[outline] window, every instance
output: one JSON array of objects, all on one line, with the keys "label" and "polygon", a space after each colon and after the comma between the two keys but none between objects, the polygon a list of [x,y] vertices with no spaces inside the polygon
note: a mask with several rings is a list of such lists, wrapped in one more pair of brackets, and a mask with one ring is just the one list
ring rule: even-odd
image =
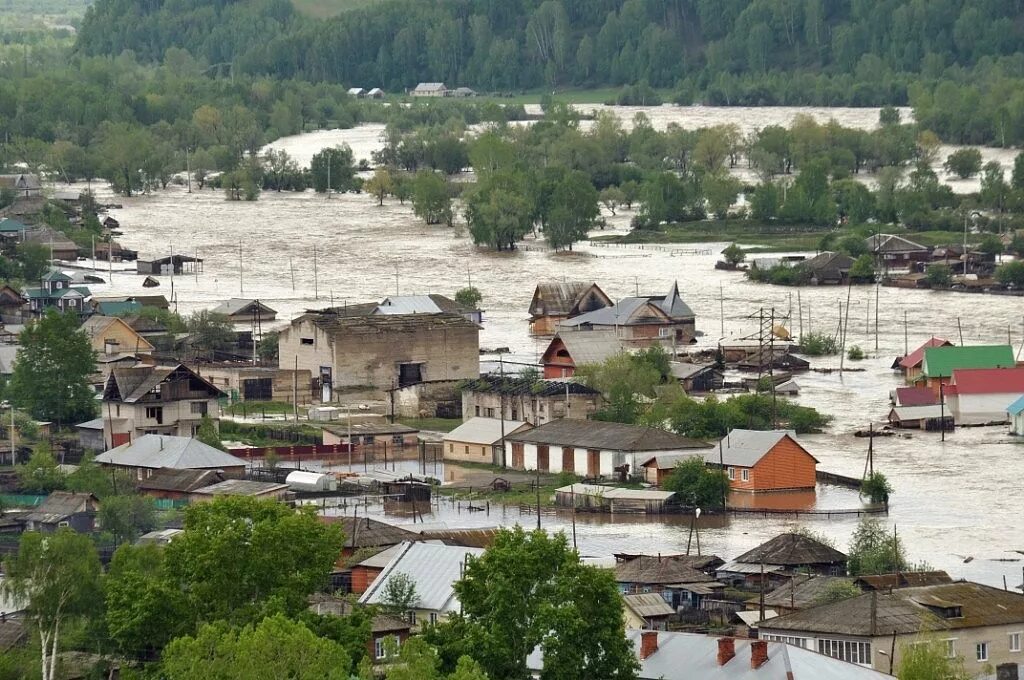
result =
[{"label": "window", "polygon": [[955,638],[945,640],[946,654],[946,658],[952,659],[956,657],[955,644]]},{"label": "window", "polygon": [[781,635],[766,634],[762,637],[767,641],[779,642],[802,648],[807,648],[807,638],[794,637]]},{"label": "window", "polygon": [[429,622],[432,626],[436,624],[438,620],[438,616],[436,612],[431,612],[429,615]]},{"label": "window", "polygon": [[453,453],[453,449],[454,447],[453,443],[449,443],[449,445],[448,449],[449,453]]},{"label": "window", "polygon": [[846,640],[824,639],[818,638],[818,652],[847,662],[864,665],[870,665],[872,661],[871,656],[871,643]]},{"label": "window", "polygon": [[486,417],[490,418],[494,418],[495,412],[494,408],[486,408]]},{"label": "window", "polygon": [[979,662],[987,662],[989,657],[988,650],[988,642],[981,642],[976,644],[976,660]]},{"label": "window", "polygon": [[392,444],[398,446],[404,446],[404,436],[401,434],[393,434],[392,437]]},{"label": "window", "polygon": [[313,345],[314,343],[314,339],[312,338],[301,338],[300,343],[303,345]]},{"label": "window", "polygon": [[415,626],[417,618],[415,611],[409,611],[407,616],[407,620],[410,625]]},{"label": "window", "polygon": [[59,521],[58,523],[58,527],[63,527],[65,528],[70,526],[69,522],[67,521]]},{"label": "window", "polygon": [[741,479],[744,483],[749,481],[749,469],[742,469],[741,472]]},{"label": "window", "polygon": [[363,445],[373,445],[375,442],[375,435],[363,435]]},{"label": "window", "polygon": [[466,445],[464,447],[464,453],[465,455],[469,455],[469,447],[470,446]]},{"label": "window", "polygon": [[481,409],[479,405],[476,405],[475,408],[475,416],[479,417],[481,414]]},{"label": "window", "polygon": [[192,414],[197,415],[201,415],[205,416],[208,412],[208,403],[204,401],[200,402],[191,402],[190,406]]},{"label": "window", "polygon": [[729,467],[728,470],[728,476],[729,480],[735,480],[736,478],[735,472],[735,468],[733,467]]},{"label": "window", "polygon": [[662,327],[660,328],[659,329],[659,337],[660,337],[664,338],[669,336],[671,332],[671,329],[666,327]]},{"label": "window", "polygon": [[137,471],[137,479],[141,481],[143,478],[142,468],[137,468],[136,473]]},{"label": "window", "polygon": [[120,406],[118,403],[116,406],[116,414],[119,418],[120,416]]},{"label": "window", "polygon": [[1021,633],[1019,632],[1009,634],[1009,652],[1021,652]]},{"label": "window", "polygon": [[518,412],[516,408],[512,408],[511,411],[511,420],[515,421],[518,420]]},{"label": "window", "polygon": [[156,420],[157,424],[163,424],[162,411],[162,407],[146,407],[146,418]]},{"label": "window", "polygon": [[381,659],[385,658],[385,647],[384,638],[377,638],[374,642],[374,653],[376,659]]}]

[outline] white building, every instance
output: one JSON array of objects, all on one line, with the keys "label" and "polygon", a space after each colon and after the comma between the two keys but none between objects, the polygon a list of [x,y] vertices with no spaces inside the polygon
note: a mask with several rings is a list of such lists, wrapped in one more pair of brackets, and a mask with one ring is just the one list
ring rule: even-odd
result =
[{"label": "white building", "polygon": [[975,425],[1005,423],[1008,419],[1007,405],[1011,403],[1024,394],[1024,368],[994,368],[990,369],[954,369],[949,386],[945,386],[946,412],[952,415],[956,425]]}]

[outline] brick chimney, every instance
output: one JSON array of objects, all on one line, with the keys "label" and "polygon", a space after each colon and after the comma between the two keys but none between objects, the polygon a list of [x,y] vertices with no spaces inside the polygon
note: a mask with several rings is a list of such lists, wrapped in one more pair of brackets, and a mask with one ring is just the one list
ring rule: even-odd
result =
[{"label": "brick chimney", "polygon": [[735,655],[735,642],[734,638],[728,637],[723,637],[718,639],[718,649],[717,662],[719,666],[723,666],[729,662]]},{"label": "brick chimney", "polygon": [[651,656],[658,651],[658,632],[646,630],[641,632],[641,638],[640,659],[644,660]]},{"label": "brick chimney", "polygon": [[767,641],[763,640],[755,640],[751,642],[751,669],[758,669],[768,661]]}]

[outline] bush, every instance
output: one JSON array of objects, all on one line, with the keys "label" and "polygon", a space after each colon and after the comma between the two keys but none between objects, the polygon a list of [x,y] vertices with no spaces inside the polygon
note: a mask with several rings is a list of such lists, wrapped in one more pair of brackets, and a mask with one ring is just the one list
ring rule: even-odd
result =
[{"label": "bush", "polygon": [[818,356],[835,355],[840,351],[835,337],[821,333],[809,332],[801,338],[798,348],[800,353],[810,356]]},{"label": "bush", "polygon": [[701,457],[693,457],[678,463],[663,485],[664,490],[676,492],[685,503],[693,507],[721,507],[729,489],[729,482],[725,472],[721,470],[708,468]]},{"label": "bush", "polygon": [[995,272],[995,277],[1000,284],[1017,288],[1024,287],[1024,261],[1013,261],[1000,265]]},{"label": "bush", "polygon": [[931,287],[935,288],[948,287],[952,280],[953,273],[950,266],[943,264],[933,264],[928,267],[926,271],[926,280]]},{"label": "bush", "polygon": [[865,357],[865,353],[859,346],[855,345],[850,347],[847,353],[847,358],[850,360],[863,360]]},{"label": "bush", "polygon": [[884,475],[880,472],[874,472],[862,481],[861,488],[861,495],[866,496],[875,504],[888,503],[889,498],[893,488]]}]

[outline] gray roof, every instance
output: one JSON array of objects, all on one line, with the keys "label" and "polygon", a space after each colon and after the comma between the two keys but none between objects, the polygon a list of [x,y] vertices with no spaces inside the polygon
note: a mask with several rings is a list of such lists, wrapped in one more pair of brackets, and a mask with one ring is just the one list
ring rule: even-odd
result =
[{"label": "gray roof", "polygon": [[[497,418],[473,417],[443,436],[443,441],[485,445],[492,445],[498,443],[501,439],[502,420]],[[513,433],[529,424],[523,421],[504,420],[504,428],[506,439]]]},{"label": "gray roof", "polygon": [[726,437],[721,440],[721,456],[718,447],[705,453],[705,461],[714,464],[721,462],[729,466],[752,467],[784,438],[788,436],[795,443],[803,448],[796,439],[796,431],[786,430],[773,430],[765,431],[734,429]]},{"label": "gray roof", "polygon": [[680,463],[692,458],[697,457],[703,459],[702,453],[697,452],[686,452],[682,453],[661,453],[644,460],[640,465],[646,467],[654,467],[661,470],[674,468]]},{"label": "gray roof", "polygon": [[107,400],[134,403],[140,400],[162,383],[176,376],[201,383],[205,386],[210,397],[218,397],[225,396],[221,390],[194,371],[183,365],[173,366],[141,366],[114,369],[110,374],[105,385],[103,399]]},{"label": "gray roof", "polygon": [[237,479],[228,479],[193,491],[193,493],[214,496],[222,495],[259,496],[289,490],[288,484]]},{"label": "gray roof", "polygon": [[[571,329],[586,326],[624,326],[636,323],[650,323],[650,316],[636,316],[641,309],[649,304],[653,304],[661,311],[661,307],[645,297],[628,297],[620,300],[613,305],[592,311],[560,322],[558,327]],[[665,318],[664,323],[670,323]]]},{"label": "gray roof", "polygon": [[533,429],[506,437],[507,440],[541,444],[572,446],[576,448],[582,448],[621,451],[668,451],[680,449],[691,449],[708,447],[706,443],[678,435],[661,429],[643,426],[629,425],[611,422],[574,420],[565,419],[552,421]]},{"label": "gray roof", "polygon": [[613,500],[665,501],[675,496],[675,492],[649,489],[632,489],[591,484],[574,483],[563,487],[557,488],[555,493],[563,493],[578,494],[582,496],[595,496]]},{"label": "gray roof", "polygon": [[615,568],[615,580],[620,583],[659,584],[672,585],[676,584],[709,583],[714,582],[715,578],[693,566],[687,556],[680,558],[641,556],[634,559],[617,564]]},{"label": "gray roof", "polygon": [[78,424],[74,427],[78,429],[91,430],[104,430],[104,419],[101,417]]},{"label": "gray roof", "polygon": [[606,299],[608,298],[596,283],[577,281],[543,282],[537,285],[531,303],[530,312],[533,317],[550,316],[569,316],[578,311],[578,305],[585,294],[593,288]]},{"label": "gray roof", "polygon": [[404,528],[366,517],[340,516],[321,516],[320,520],[328,524],[336,524],[342,527],[345,537],[345,546],[351,548],[382,547],[396,545],[404,541],[411,541],[419,539],[419,535]]},{"label": "gray roof", "polygon": [[444,296],[435,294],[427,295],[400,295],[387,297],[377,307],[374,313],[379,315],[410,314],[425,314],[454,313],[463,314],[473,311],[462,306],[453,300]]},{"label": "gray roof", "polygon": [[813,273],[816,277],[829,276],[839,277],[848,272],[854,263],[854,259],[844,253],[825,251],[803,262],[802,265]]},{"label": "gray roof", "polygon": [[713,370],[716,368],[714,364],[697,364],[682,362],[670,362],[670,371],[672,376],[678,380],[685,380],[691,378],[709,370]]},{"label": "gray roof", "polygon": [[349,436],[349,431],[354,436],[400,434],[412,434],[419,433],[418,429],[399,423],[375,421],[369,421],[353,422],[350,427],[347,423],[336,425],[324,425],[322,429],[343,438]]},{"label": "gray roof", "polygon": [[0,374],[12,374],[14,369],[14,365],[20,345],[0,344]]},{"label": "gray roof", "polygon": [[762,621],[777,617],[779,613],[772,609],[765,609],[763,620],[759,610],[741,611],[736,612],[735,615],[745,625],[749,627],[756,627]]},{"label": "gray roof", "polygon": [[949,418],[953,417],[952,413],[948,408],[944,409],[942,405],[925,405],[923,406],[897,406],[892,408],[890,412],[890,421],[894,415],[897,421],[910,421],[924,419],[939,419],[944,415]]},{"label": "gray roof", "polygon": [[96,462],[111,465],[146,468],[215,469],[245,467],[246,461],[212,447],[194,438],[181,437],[165,435],[148,434],[96,456]]},{"label": "gray roof", "polygon": [[[841,583],[854,584],[854,578],[850,577],[815,575],[794,575],[789,582],[766,594],[764,600],[766,606],[776,607],[795,610],[800,610],[821,604],[821,598],[834,586]],[[747,601],[751,603],[758,602],[758,598],[752,598]]]},{"label": "gray roof", "polygon": [[[211,310],[214,313],[231,316],[244,311],[248,313],[256,314],[257,307],[262,315],[276,315],[276,311],[260,301],[252,299],[246,299],[232,298]],[[253,307],[251,311],[247,308]]]},{"label": "gray roof", "polygon": [[443,91],[447,89],[444,83],[434,82],[420,82],[413,91],[417,92],[438,91]]},{"label": "gray roof", "polygon": [[358,563],[358,566],[370,568],[383,569],[403,550],[403,543],[400,542],[385,549]]},{"label": "gray roof", "polygon": [[155,470],[135,486],[141,491],[169,491],[186,493],[205,488],[224,480],[223,476],[215,470],[207,469],[187,469],[162,468]]},{"label": "gray roof", "polygon": [[927,247],[900,236],[888,234],[878,234],[870,236],[866,239],[866,243],[870,251],[875,252],[886,253],[927,252]]},{"label": "gray roof", "polygon": [[559,332],[552,341],[552,344],[560,340],[565,347],[576,366],[602,363],[607,359],[625,351],[625,345],[614,330],[573,331],[569,330]]},{"label": "gray roof", "polygon": [[[626,635],[640,663],[637,680],[756,680],[784,678],[795,680],[882,680],[894,677],[871,669],[843,661],[809,650],[779,642],[767,642],[767,661],[759,668],[751,668],[751,646],[756,641],[740,638],[734,640],[734,657],[721,666],[718,662],[719,638],[701,634],[659,631],[626,630]],[[643,660],[639,658],[642,635],[656,634],[657,650]],[[533,672],[543,669],[543,654],[539,646],[528,656],[527,665]]]},{"label": "gray roof", "polygon": [[23,520],[47,524],[52,524],[64,520],[68,517],[75,514],[95,511],[98,504],[97,498],[89,493],[77,493],[61,491],[55,491],[50,494],[37,506],[30,512],[22,517]]},{"label": "gray roof", "polygon": [[439,612],[452,612],[458,610],[458,601],[452,586],[462,575],[466,556],[478,557],[484,553],[483,549],[432,544],[402,542],[396,555],[358,601],[362,604],[381,604],[383,594],[390,579],[399,573],[407,575],[415,584],[418,598],[415,608]]},{"label": "gray roof", "polygon": [[776,565],[794,567],[817,564],[845,564],[848,558],[845,554],[809,536],[797,533],[782,533],[736,558],[737,563]]},{"label": "gray roof", "polygon": [[675,614],[675,610],[670,606],[660,594],[656,593],[637,593],[623,595],[624,604],[637,615],[643,618],[653,617],[668,616]]}]

